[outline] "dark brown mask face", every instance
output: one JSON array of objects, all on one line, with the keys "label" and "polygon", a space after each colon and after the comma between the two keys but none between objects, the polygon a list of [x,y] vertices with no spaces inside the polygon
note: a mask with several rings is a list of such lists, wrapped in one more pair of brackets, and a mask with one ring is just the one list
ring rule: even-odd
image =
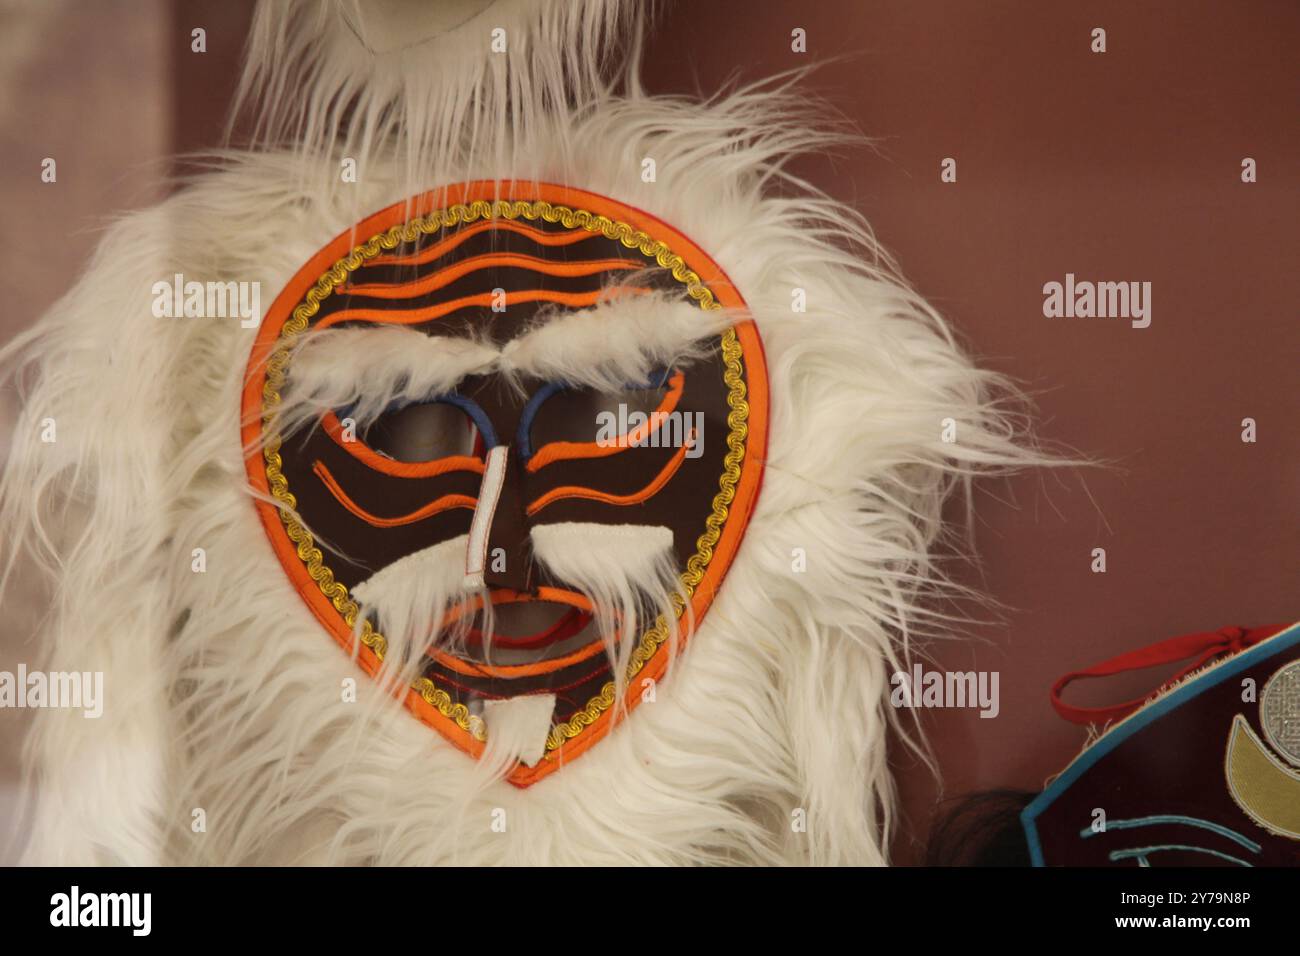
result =
[{"label": "dark brown mask face", "polygon": [[[489,730],[481,716],[483,703],[526,695],[555,695],[544,759],[516,769],[511,781],[527,786],[607,731],[618,687],[626,685],[629,708],[642,698],[643,681],[656,679],[692,621],[702,618],[734,555],[757,492],[766,434],[766,382],[761,350],[753,323],[722,324],[717,310],[744,306],[718,269],[686,239],[643,213],[593,195],[551,187],[518,188],[500,202],[496,184],[476,184],[384,210],[329,246],[302,270],[271,308],[250,361],[245,413],[250,478],[282,505],[262,505],[264,523],[286,570],[319,618],[346,647],[361,639],[363,666],[374,673],[400,628],[419,654],[408,706],[457,745],[477,755]],[[281,405],[319,405],[311,416],[279,419]]]}]

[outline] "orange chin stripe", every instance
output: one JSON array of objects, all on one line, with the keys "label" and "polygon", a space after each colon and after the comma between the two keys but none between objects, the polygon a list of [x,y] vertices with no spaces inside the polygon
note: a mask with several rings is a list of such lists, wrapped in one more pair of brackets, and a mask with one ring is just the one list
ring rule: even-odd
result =
[{"label": "orange chin stripe", "polygon": [[665,416],[675,410],[684,388],[684,374],[678,370],[669,380],[669,390],[645,424],[624,435],[618,437],[612,444],[565,442],[552,442],[541,447],[528,462],[526,469],[530,474],[556,461],[607,457],[637,446],[662,425],[662,419],[655,421],[655,416]]},{"label": "orange chin stripe", "polygon": [[[491,308],[495,297],[493,293],[482,293],[463,297],[422,309],[408,310],[366,309],[344,310],[328,315],[313,327],[318,330],[349,321],[361,321],[382,324],[410,325],[438,319],[464,308],[477,307]],[[585,293],[566,293],[548,290],[530,290],[506,293],[507,303],[516,303],[540,301],[556,303],[573,307],[586,307],[622,294],[649,294],[649,289],[637,287],[614,287]]]},{"label": "orange chin stripe", "polygon": [[381,456],[358,439],[345,440],[342,427],[334,412],[329,411],[322,418],[322,428],[339,446],[368,467],[390,476],[402,478],[426,478],[457,471],[470,471],[482,475],[485,464],[478,458],[467,456],[454,456],[422,462],[402,462]]},{"label": "orange chin stripe", "polygon": [[593,657],[605,649],[601,640],[595,640],[561,657],[543,659],[532,663],[516,665],[491,665],[465,660],[438,650],[430,650],[427,655],[448,669],[469,676],[482,676],[512,679],[554,672]]},{"label": "orange chin stripe", "polygon": [[461,228],[453,235],[415,253],[404,255],[391,254],[379,256],[364,265],[369,266],[404,266],[426,264],[446,254],[473,236],[488,230],[506,231],[523,235],[542,246],[561,246],[574,244],[588,238],[593,238],[596,234],[584,229],[579,229],[563,232],[548,232],[529,225],[508,220],[485,220]]},{"label": "orange chin stripe", "polygon": [[465,259],[413,281],[399,284],[370,284],[350,285],[341,291],[351,295],[385,299],[411,298],[431,293],[473,272],[494,267],[526,269],[540,274],[564,277],[588,276],[608,271],[626,271],[642,269],[641,264],[625,259],[601,259],[572,262],[557,262],[526,255],[511,253],[481,255]]},{"label": "orange chin stripe", "polygon": [[556,501],[573,498],[582,498],[618,506],[625,506],[641,503],[658,492],[670,480],[680,467],[685,458],[686,453],[693,442],[696,434],[693,428],[687,440],[677,451],[669,462],[650,483],[638,491],[627,495],[615,495],[580,486],[564,486],[553,489],[540,497],[527,506],[526,513],[530,517]]},{"label": "orange chin stripe", "polygon": [[475,509],[476,499],[465,495],[453,494],[443,496],[406,515],[389,518],[382,518],[371,514],[354,502],[338,484],[322,461],[317,460],[313,467],[313,471],[324,484],[334,498],[346,509],[356,517],[375,527],[388,528],[411,524],[447,510],[458,508]]}]

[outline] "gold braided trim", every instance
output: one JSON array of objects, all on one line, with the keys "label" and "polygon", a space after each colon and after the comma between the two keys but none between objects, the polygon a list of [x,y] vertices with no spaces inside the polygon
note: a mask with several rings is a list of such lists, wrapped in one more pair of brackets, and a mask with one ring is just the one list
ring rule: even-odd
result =
[{"label": "gold braided trim", "polygon": [[[418,238],[481,219],[540,220],[603,235],[641,253],[669,271],[702,310],[722,309],[708,288],[666,244],[624,222],[541,200],[481,200],[452,206],[390,228],[359,245],[323,273],[283,326],[267,364],[263,395],[264,459],[269,490],[280,506],[279,515],[310,576],[350,628],[356,629],[359,609],[345,585],[334,578],[312,536],[296,517],[296,501],[282,472],[281,437],[270,431],[294,341],[306,330],[323,301],[368,260]],[[697,549],[680,578],[683,593],[673,596],[674,613],[679,616],[703,577],[727,519],[745,454],[749,409],[743,373],[742,349],[733,328],[723,333],[724,382],[728,387],[728,451],[704,534],[697,539]],[[411,686],[427,703],[479,741],[487,740],[484,721],[423,676]],[[554,727],[545,744],[551,752],[592,724],[615,703],[616,686],[610,682],[566,723]],[[661,615],[642,637],[628,662],[626,677],[629,682],[668,639],[669,625]],[[366,619],[360,621],[360,640],[382,662],[388,642]]]}]

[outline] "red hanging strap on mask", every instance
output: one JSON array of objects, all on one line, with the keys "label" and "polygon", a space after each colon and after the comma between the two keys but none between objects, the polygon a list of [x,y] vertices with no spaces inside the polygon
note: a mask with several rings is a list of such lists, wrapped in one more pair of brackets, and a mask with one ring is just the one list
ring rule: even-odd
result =
[{"label": "red hanging strap on mask", "polygon": [[[1120,655],[1086,669],[1065,674],[1051,689],[1051,702],[1058,714],[1066,720],[1078,724],[1098,724],[1123,718],[1137,710],[1161,689],[1175,683],[1218,657],[1235,654],[1260,642],[1283,630],[1287,625],[1272,625],[1253,629],[1232,626],[1213,631],[1180,636]],[[1191,663],[1167,680],[1154,692],[1144,697],[1105,707],[1079,707],[1065,703],[1061,698],[1062,691],[1075,680],[1104,677],[1163,664],[1172,664],[1191,659]]]}]

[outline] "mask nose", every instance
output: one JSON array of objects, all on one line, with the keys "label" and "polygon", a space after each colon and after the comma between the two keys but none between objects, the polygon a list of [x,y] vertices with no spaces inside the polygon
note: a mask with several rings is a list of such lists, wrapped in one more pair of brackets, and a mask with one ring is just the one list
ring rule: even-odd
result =
[{"label": "mask nose", "polygon": [[520,483],[516,475],[511,475],[509,447],[499,444],[487,453],[484,473],[470,530],[466,556],[465,585],[471,588],[503,588],[527,593],[532,587],[532,562],[528,547],[529,535]]}]

